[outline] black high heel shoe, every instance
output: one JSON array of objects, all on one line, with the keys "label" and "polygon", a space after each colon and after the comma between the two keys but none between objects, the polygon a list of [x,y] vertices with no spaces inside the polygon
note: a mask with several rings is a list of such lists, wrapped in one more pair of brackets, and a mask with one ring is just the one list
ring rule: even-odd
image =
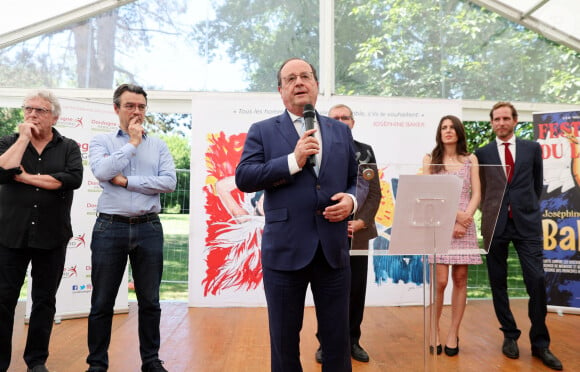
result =
[{"label": "black high heel shoe", "polygon": [[[437,355],[440,355],[442,352],[442,345],[440,344],[438,345],[437,345],[436,349]],[[432,346],[430,346],[430,353],[433,354],[434,352],[434,347]]]},{"label": "black high heel shoe", "polygon": [[459,352],[459,338],[457,338],[457,346],[454,348],[450,348],[446,345],[445,344],[444,350],[446,355],[451,357],[457,355]]}]

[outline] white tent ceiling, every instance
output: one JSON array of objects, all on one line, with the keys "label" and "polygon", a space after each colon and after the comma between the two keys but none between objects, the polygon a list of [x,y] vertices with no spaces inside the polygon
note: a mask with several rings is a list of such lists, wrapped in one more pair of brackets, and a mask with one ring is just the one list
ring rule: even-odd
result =
[{"label": "white tent ceiling", "polygon": [[[38,0],[2,0],[2,10],[0,14],[0,49],[42,34],[63,28],[70,24],[75,23],[136,0],[58,0],[46,2]],[[580,52],[580,23],[578,19],[580,12],[580,0],[468,0],[473,3],[482,6],[526,27],[557,43],[565,45]],[[335,0],[319,0],[323,3],[330,3]]]},{"label": "white tent ceiling", "polygon": [[40,35],[64,28],[68,25],[76,23],[136,0],[58,0],[46,2],[38,0],[2,0],[2,9],[0,13],[0,49],[34,37]]},{"label": "white tent ceiling", "polygon": [[567,46],[580,52],[580,23],[578,19],[580,12],[580,0],[468,0],[473,3],[479,5],[499,14],[504,17],[512,21],[520,24],[530,29],[559,44]]}]

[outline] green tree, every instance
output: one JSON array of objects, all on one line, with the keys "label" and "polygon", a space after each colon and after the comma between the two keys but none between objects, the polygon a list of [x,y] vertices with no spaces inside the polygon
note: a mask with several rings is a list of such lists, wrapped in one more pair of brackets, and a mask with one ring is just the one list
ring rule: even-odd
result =
[{"label": "green tree", "polygon": [[[367,0],[336,0],[335,8],[336,93],[343,94],[464,99],[536,101],[566,103],[579,103],[580,75],[578,71],[580,53],[558,45],[527,29],[465,0]],[[304,57],[315,64],[318,59],[318,29],[318,4],[314,2],[285,2],[270,0],[226,0],[215,4],[215,20],[198,24],[192,30],[191,37],[201,45],[207,44],[206,58],[212,59],[213,53],[225,47],[232,61],[242,62],[249,73],[251,91],[275,91],[276,85],[274,75],[281,62],[288,57]]]},{"label": "green tree", "polygon": [[[580,62],[580,55],[545,39],[540,35],[502,17],[463,0],[424,1],[408,0],[372,0],[354,6],[351,13],[363,20],[383,20],[367,40],[357,46],[357,60],[350,68],[351,73],[365,76],[360,87],[365,94],[395,96],[426,97],[555,102],[569,103],[575,99],[572,91],[563,89],[557,94],[546,88],[561,80],[574,79],[571,75],[562,75],[560,71],[569,71]],[[580,84],[580,78],[575,77],[576,84]]]},{"label": "green tree", "polygon": [[[468,152],[473,152],[480,147],[496,139],[489,121],[465,121],[464,124],[466,133],[468,148]],[[519,138],[531,140],[534,140],[533,129],[533,122],[520,122],[516,127],[515,133]]]},{"label": "green tree", "polygon": [[173,34],[177,36],[181,33],[180,26],[174,22],[175,15],[183,13],[187,6],[187,0],[169,0],[165,1],[145,0],[130,3],[77,24],[71,25],[62,30],[46,34],[0,51],[0,79],[2,86],[25,87],[48,87],[111,88],[119,83],[137,83],[134,73],[125,69],[119,59],[137,51],[149,48],[149,42],[153,33]]},{"label": "green tree", "polygon": [[144,126],[148,132],[168,134],[176,134],[185,137],[189,137],[191,130],[191,114],[180,114],[172,113],[174,114],[160,113],[151,113],[147,115],[147,119]]},{"label": "green tree", "polygon": [[227,53],[232,60],[243,62],[250,80],[249,91],[276,91],[277,87],[275,76],[281,62],[290,57],[301,57],[313,62],[317,61],[319,53],[318,38],[319,7],[317,1],[245,0],[228,0],[214,3],[216,16],[214,21],[197,24],[192,29],[190,37],[200,45],[208,45],[201,53],[207,53],[206,57],[211,62],[217,50],[227,44]]},{"label": "green tree", "polygon": [[189,205],[190,187],[190,137],[181,136],[176,134],[170,135],[160,135],[167,145],[173,157],[177,173],[177,186],[174,192],[166,194],[161,194],[161,205],[163,205],[166,213],[189,213],[190,203]]},{"label": "green tree", "polygon": [[161,137],[167,145],[173,157],[176,169],[190,169],[190,153],[191,155],[190,139],[189,137],[185,137],[173,134],[174,135],[162,135]]},{"label": "green tree", "polygon": [[0,108],[0,137],[13,133],[14,133],[19,123],[23,121],[22,109],[6,108]]}]

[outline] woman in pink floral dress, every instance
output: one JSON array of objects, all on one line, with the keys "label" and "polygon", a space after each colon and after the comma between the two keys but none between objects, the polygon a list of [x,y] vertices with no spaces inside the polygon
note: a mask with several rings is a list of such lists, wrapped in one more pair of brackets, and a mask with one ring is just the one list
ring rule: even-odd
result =
[{"label": "woman in pink floral dress", "polygon": [[478,253],[478,243],[473,216],[480,202],[481,192],[477,157],[467,152],[465,129],[460,119],[452,115],[447,115],[440,119],[436,135],[436,145],[430,154],[426,155],[423,160],[423,169],[425,174],[453,174],[462,178],[463,184],[450,249],[453,254],[430,257],[430,263],[434,264],[436,272],[436,285],[437,355],[443,351],[439,339],[439,321],[442,313],[444,292],[448,282],[450,265],[453,284],[451,306],[452,311],[450,328],[447,334],[444,350],[446,355],[455,357],[459,352],[459,328],[466,307],[467,289],[468,265],[482,263],[481,257]]}]

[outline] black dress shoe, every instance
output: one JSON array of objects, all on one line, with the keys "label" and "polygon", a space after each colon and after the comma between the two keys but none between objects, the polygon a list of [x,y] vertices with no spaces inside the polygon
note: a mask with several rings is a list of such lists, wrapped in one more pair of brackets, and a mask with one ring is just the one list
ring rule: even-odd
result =
[{"label": "black dress shoe", "polygon": [[353,343],[351,347],[351,354],[352,358],[360,362],[369,362],[369,357],[366,351],[357,343]]},{"label": "black dress shoe", "polygon": [[503,354],[509,358],[514,359],[520,358],[519,357],[519,350],[516,339],[506,338],[504,338],[504,341],[502,346],[502,350]]},{"label": "black dress shoe", "polygon": [[446,345],[445,344],[444,350],[446,355],[451,357],[456,355],[459,353],[459,349],[458,342],[459,344],[459,340],[457,337],[457,346],[454,348],[450,348]]},{"label": "black dress shoe", "polygon": [[319,347],[315,353],[315,358],[316,362],[321,364],[322,362],[323,355],[322,354],[322,350],[320,346]]},{"label": "black dress shoe", "polygon": [[27,372],[50,372],[44,364],[40,364],[42,365],[37,365],[32,368],[27,368]]},{"label": "black dress shoe", "polygon": [[168,370],[163,367],[164,362],[160,360],[155,360],[144,364],[141,368],[142,372],[168,372]]},{"label": "black dress shoe", "polygon": [[562,364],[558,358],[554,356],[548,348],[538,348],[532,347],[532,355],[541,359],[544,364],[550,368],[556,370],[562,370],[563,368]]}]

